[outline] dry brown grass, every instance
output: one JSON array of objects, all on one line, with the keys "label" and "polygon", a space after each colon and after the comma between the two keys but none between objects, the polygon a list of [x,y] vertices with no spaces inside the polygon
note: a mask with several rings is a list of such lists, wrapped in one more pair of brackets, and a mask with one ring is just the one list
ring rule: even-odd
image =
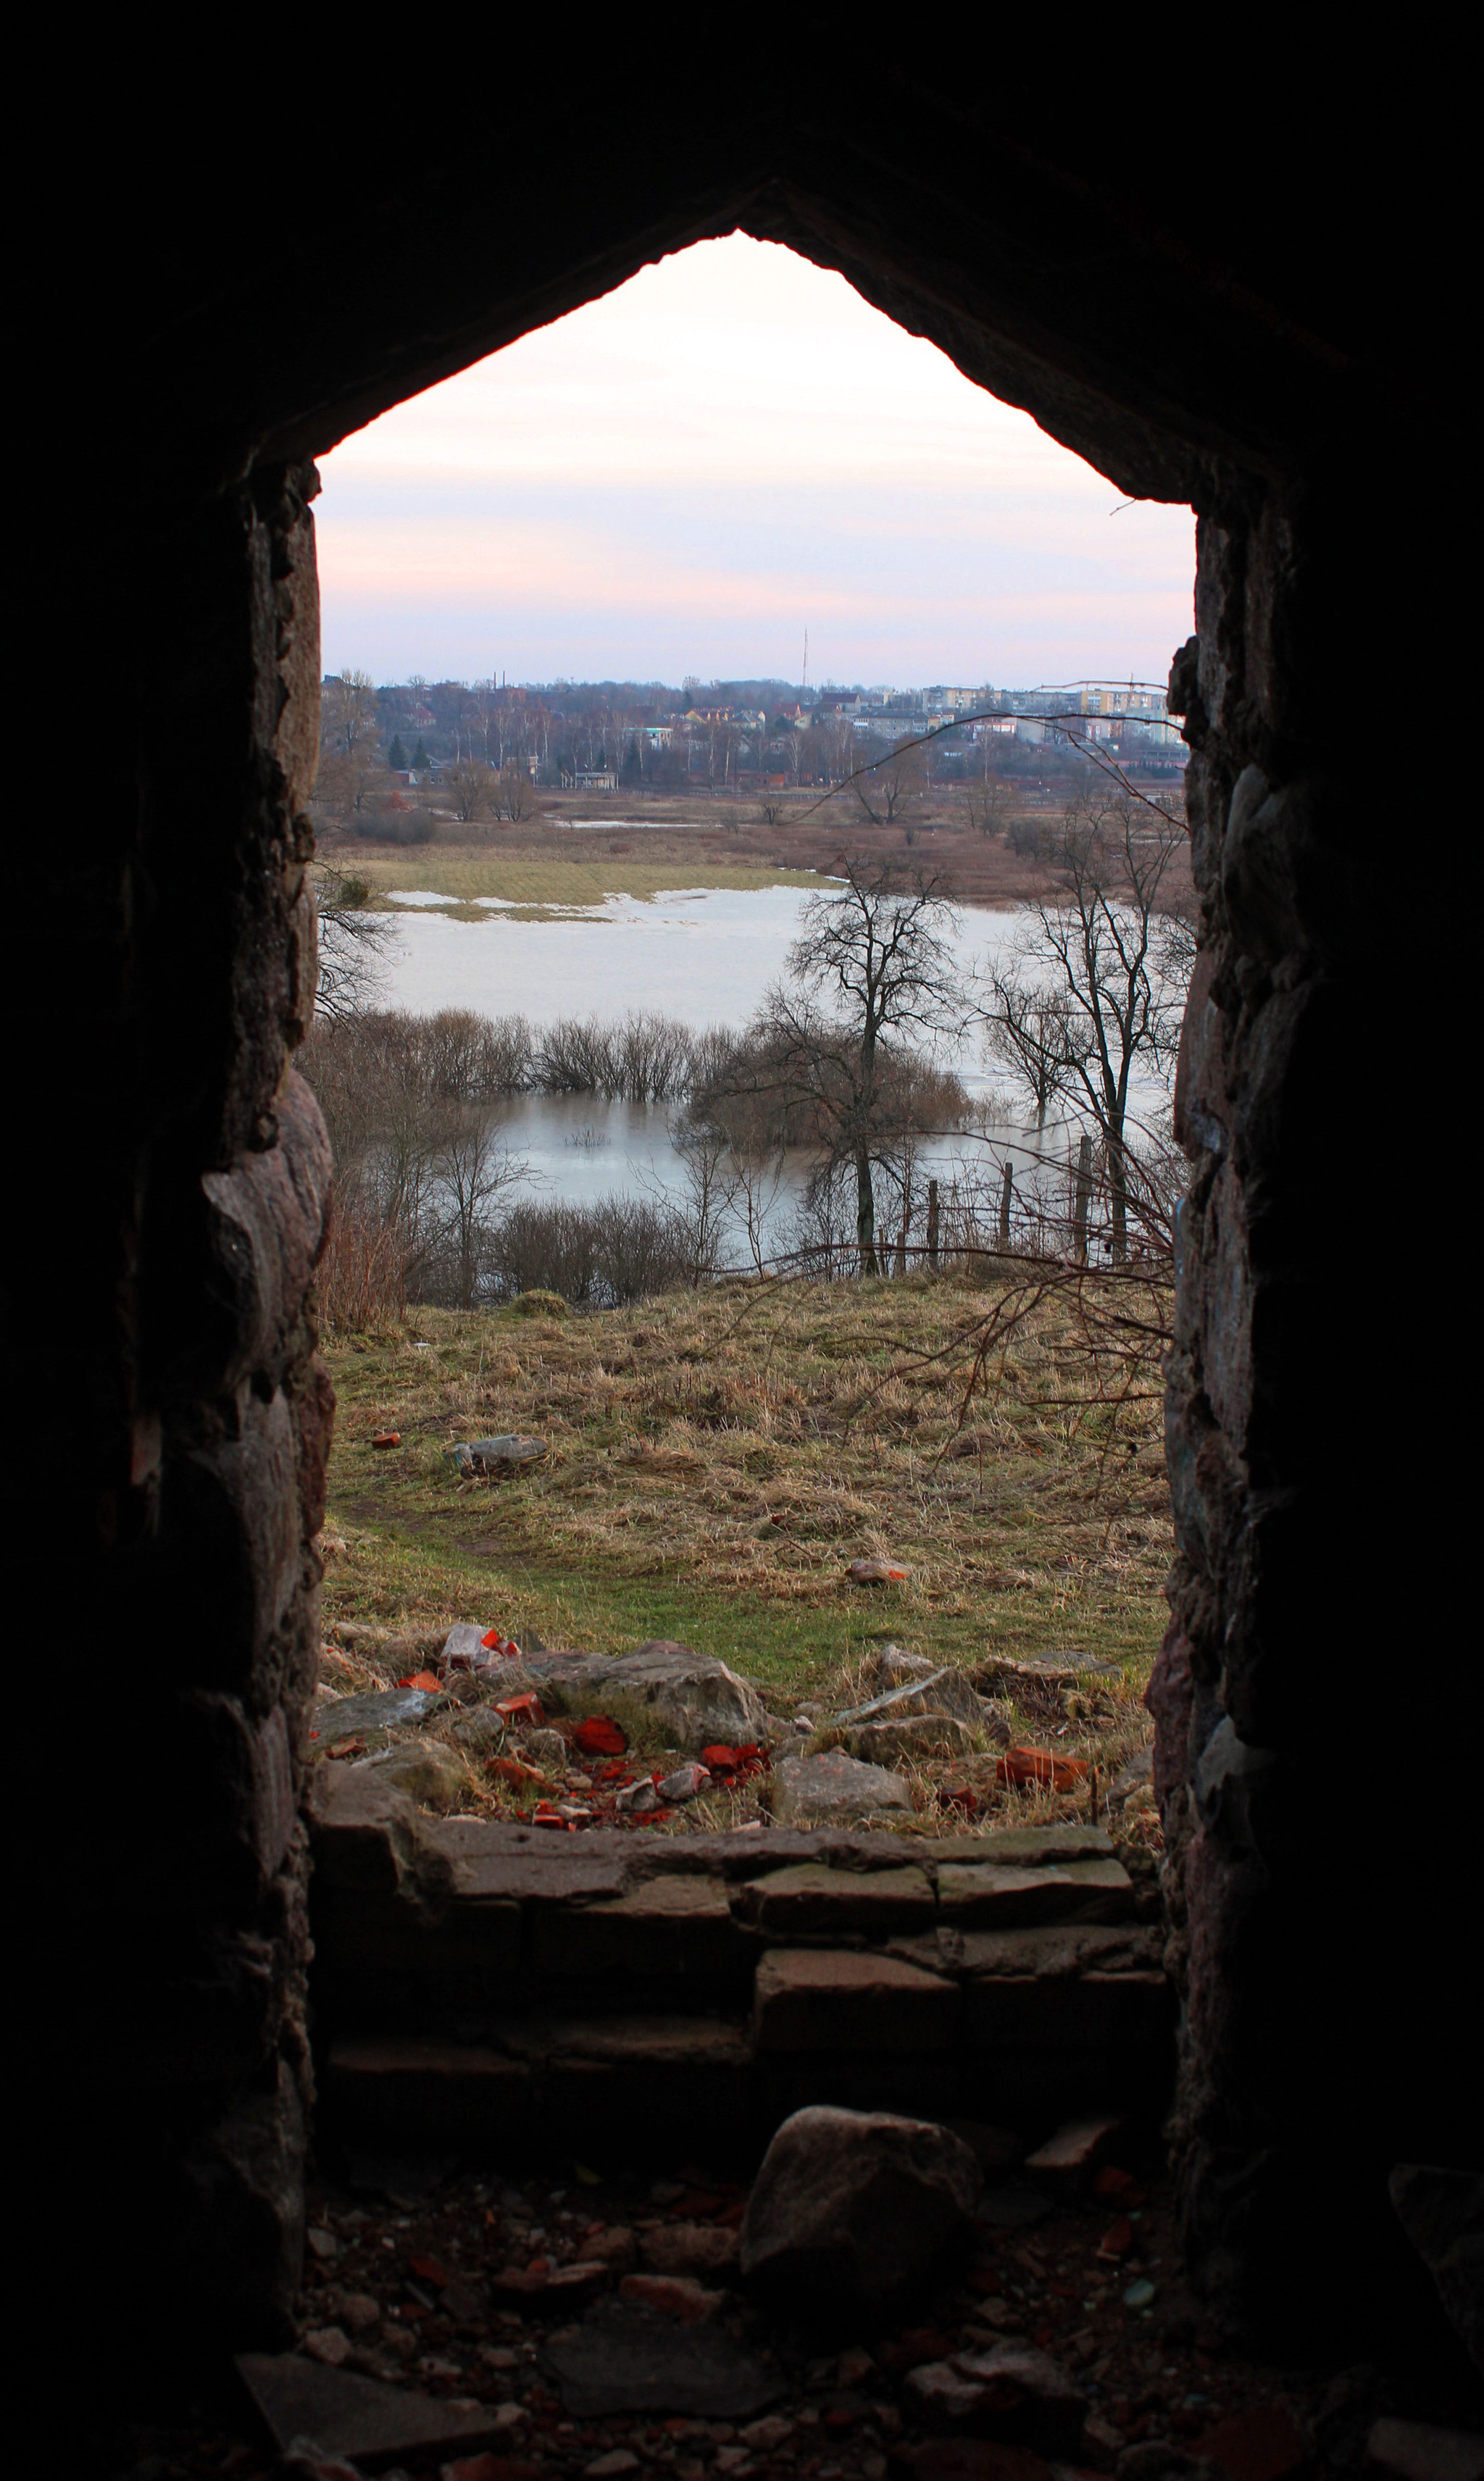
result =
[{"label": "dry brown grass", "polygon": [[[1014,1330],[961,1422],[976,1328],[996,1302],[994,1287],[923,1276],[873,1285],[729,1284],[593,1317],[413,1311],[402,1324],[338,1344],[330,1354],[341,1402],[331,1475],[325,1616],[391,1634],[394,1663],[462,1616],[613,1652],[649,1635],[683,1637],[758,1679],[785,1717],[805,1698],[821,1716],[855,1700],[872,1641],[888,1634],[936,1658],[975,1668],[988,1654],[1035,1655],[1068,1646],[1118,1660],[1123,1676],[1087,1696],[1027,1691],[1003,1717],[1011,1735],[1096,1760],[1106,1777],[1146,1736],[1139,1697],[1166,1617],[1159,1588],[1172,1549],[1158,1405],[1146,1389],[1115,1408],[1102,1400],[1071,1309],[1048,1298]],[[459,1481],[446,1452],[456,1439],[507,1430],[538,1431],[550,1444],[543,1464],[496,1486]],[[916,1789],[924,1823],[938,1819],[945,1773],[991,1791],[995,1750],[963,1766],[924,1769]],[[847,1582],[849,1560],[884,1553],[910,1568],[907,1584],[872,1590]],[[745,1792],[696,1805],[696,1824],[756,1814]],[[1064,1806],[1032,1792],[1001,1794],[993,1805],[1035,1815]],[[374,1450],[374,1434],[397,1428],[400,1449]]]}]

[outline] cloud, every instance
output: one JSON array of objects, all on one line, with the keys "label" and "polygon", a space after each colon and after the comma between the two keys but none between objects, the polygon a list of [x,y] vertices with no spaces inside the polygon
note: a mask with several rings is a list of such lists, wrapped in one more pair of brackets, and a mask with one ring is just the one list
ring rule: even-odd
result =
[{"label": "cloud", "polygon": [[777,247],[736,236],[667,258],[616,291],[383,416],[325,457],[319,514],[326,665],[360,664],[378,675],[678,677],[683,671],[796,675],[808,626],[812,677],[1025,681],[1087,673],[1159,677],[1190,629],[1191,513],[1145,502],[1112,515],[1117,490],[1017,412],[975,388],[937,349],[904,333],[844,282]]}]

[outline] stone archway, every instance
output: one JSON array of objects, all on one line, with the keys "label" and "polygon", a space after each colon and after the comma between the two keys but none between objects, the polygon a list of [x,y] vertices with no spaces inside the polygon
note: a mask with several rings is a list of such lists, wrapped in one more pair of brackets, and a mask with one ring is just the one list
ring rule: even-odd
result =
[{"label": "stone archway", "polygon": [[[65,565],[89,576],[94,626],[130,656],[105,699],[111,761],[60,875],[87,957],[56,1059],[59,1093],[96,1097],[94,1207],[66,1222],[55,1274],[72,1305],[62,1388],[38,1355],[34,1397],[56,1405],[42,1466],[74,1465],[82,1405],[87,1518],[38,1492],[35,1542],[57,1573],[82,1573],[90,1610],[135,1684],[107,1734],[79,1757],[74,1827],[49,1929],[73,1961],[53,2032],[82,2187],[108,2198],[115,2285],[166,2284],[217,2332],[270,2332],[294,2280],[307,2076],[301,1724],[316,1658],[316,1530],[332,1411],[305,1304],[330,1178],[322,1131],[290,1061],[312,1000],[303,815],[319,694],[311,457],[359,421],[690,241],[739,225],[817,257],[1133,492],[1193,501],[1200,518],[1196,636],[1176,661],[1205,942],[1182,1065],[1179,1118],[1192,1164],[1168,1421],[1180,1553],[1155,1693],[1176,1969],[1185,1998],[1178,2141],[1189,2243],[1203,2283],[1234,2313],[1349,2312],[1391,2260],[1385,2172],[1399,2156],[1460,2160],[1470,2145],[1457,1992],[1431,1850],[1413,1828],[1367,1831],[1381,1707],[1409,1635],[1427,1481],[1375,1448],[1408,1433],[1409,1383],[1378,1318],[1375,1258],[1341,1229],[1338,1200],[1397,1114],[1406,1081],[1384,1064],[1362,1083],[1376,882],[1394,857],[1394,811],[1354,720],[1383,612],[1421,660],[1422,614],[1449,607],[1437,550],[1375,479],[1422,448],[1430,408],[1401,317],[1376,337],[1375,271],[1399,269],[1422,231],[1400,158],[1369,202],[1310,128],[1300,154],[1269,133],[1260,196],[1205,197],[1195,231],[1162,213],[1139,168],[1105,169],[1099,116],[1075,104],[1044,144],[1007,140],[987,111],[904,86],[885,121],[849,74],[830,96],[680,125],[661,157],[589,131],[580,174],[533,146],[521,157],[516,248],[476,171],[369,166],[352,130],[323,132],[312,176],[270,144],[193,163],[191,199],[136,201],[112,265],[136,316],[130,467],[80,486],[64,521]],[[334,186],[355,187],[369,239],[351,264],[334,253]],[[1455,1640],[1411,1695],[1415,1729],[1433,1737]],[[1293,253],[1296,226],[1335,237],[1354,226],[1339,258]],[[1238,148],[1242,112],[1214,103],[1208,145]],[[1127,303],[1153,297],[1167,318],[1131,322]],[[62,1126],[40,1158],[65,1178]]]}]

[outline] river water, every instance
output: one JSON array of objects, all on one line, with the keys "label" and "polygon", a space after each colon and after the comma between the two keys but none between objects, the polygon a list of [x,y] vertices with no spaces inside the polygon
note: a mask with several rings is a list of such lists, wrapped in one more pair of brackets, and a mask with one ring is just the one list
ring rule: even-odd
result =
[{"label": "river water", "polygon": [[[479,922],[450,918],[447,898],[416,890],[398,896],[397,942],[382,973],[381,1003],[418,1013],[461,1006],[491,1016],[520,1012],[538,1028],[564,1017],[619,1018],[632,1009],[655,1009],[696,1026],[743,1026],[784,968],[809,890],[776,887],[745,891],[676,888],[649,900],[619,896],[545,920],[511,919],[513,908],[499,900],[482,900]],[[599,1096],[517,1095],[500,1108],[505,1141],[522,1165],[530,1195],[588,1205],[616,1192],[680,1199],[684,1170],[669,1135],[674,1107],[607,1103]],[[976,1035],[938,1055],[957,1074],[978,1107],[976,1129],[924,1144],[917,1185],[976,1177],[996,1186],[1003,1161],[1013,1163],[1017,1197],[1059,1186],[1073,1133],[1050,1122],[1041,1137],[994,1110],[995,1084]],[[964,909],[949,936],[967,982],[1013,953],[1021,924],[1017,910]],[[812,1160],[802,1152],[787,1158],[765,1217],[765,1247],[785,1250]],[[730,1234],[729,1253],[741,1262],[748,1254],[741,1222]],[[877,1217],[895,1228],[897,1215],[882,1186]]]}]

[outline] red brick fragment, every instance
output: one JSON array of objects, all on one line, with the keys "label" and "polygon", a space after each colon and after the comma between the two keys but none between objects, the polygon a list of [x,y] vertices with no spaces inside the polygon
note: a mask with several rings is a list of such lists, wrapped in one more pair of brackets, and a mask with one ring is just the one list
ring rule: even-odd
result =
[{"label": "red brick fragment", "polygon": [[612,1717],[595,1714],[579,1722],[571,1736],[574,1743],[586,1756],[620,1757],[628,1748],[627,1737],[621,1727]]},{"label": "red brick fragment", "polygon": [[1028,1786],[1033,1784],[1049,1784],[1056,1792],[1073,1789],[1087,1777],[1088,1763],[1083,1761],[1030,1747],[1021,1747],[1005,1750],[997,1761],[997,1779],[1002,1785]]},{"label": "red brick fragment", "polygon": [[430,2256],[420,2256],[412,2257],[408,2261],[408,2270],[413,2278],[438,2290],[446,2289],[450,2277],[439,2261]]}]

